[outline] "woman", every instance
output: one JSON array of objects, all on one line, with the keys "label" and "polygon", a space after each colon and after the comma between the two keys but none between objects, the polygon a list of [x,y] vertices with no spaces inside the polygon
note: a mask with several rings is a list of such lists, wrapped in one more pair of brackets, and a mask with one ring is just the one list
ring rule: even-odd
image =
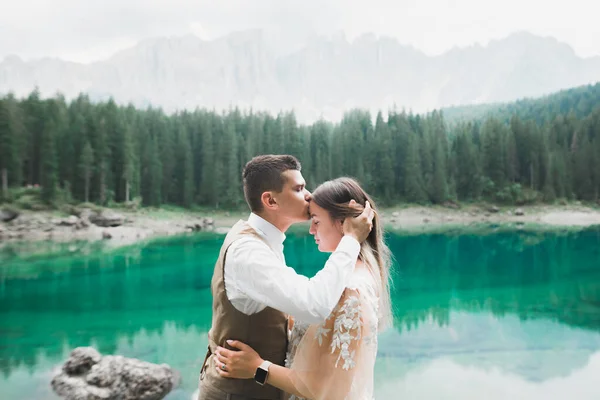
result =
[{"label": "woman", "polygon": [[[329,318],[321,324],[308,325],[299,321],[290,321],[293,326],[291,331],[286,366],[270,365],[267,383],[279,388],[288,393],[287,399],[342,400],[372,399],[374,366],[377,350],[377,333],[391,321],[389,282],[390,253],[383,241],[383,231],[378,215],[375,211],[372,231],[361,247],[361,251],[351,280]],[[368,202],[376,210],[374,203],[356,181],[350,178],[339,178],[322,184],[313,192],[310,206],[311,220],[310,232],[314,237],[320,251],[333,252],[343,237],[342,225],[345,218],[357,215],[361,212],[349,206],[352,200],[363,206]],[[232,352],[221,347],[216,350],[216,368],[223,377],[248,379],[253,377],[256,370],[264,361],[251,347],[236,341],[227,341],[230,346],[240,349],[240,352]],[[226,371],[221,368],[226,364]]]}]

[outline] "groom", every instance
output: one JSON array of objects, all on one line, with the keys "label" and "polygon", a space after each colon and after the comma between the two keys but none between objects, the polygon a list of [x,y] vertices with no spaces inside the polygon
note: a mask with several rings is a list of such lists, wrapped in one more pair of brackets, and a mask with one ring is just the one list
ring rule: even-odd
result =
[{"label": "groom", "polygon": [[292,224],[308,220],[310,195],[306,188],[299,161],[291,155],[264,155],[255,157],[247,163],[243,171],[243,185],[245,198],[252,212],[247,221],[240,220],[226,236],[216,263],[211,285],[213,300],[212,326],[209,332],[208,352],[200,373],[200,389],[199,400],[249,400],[258,399],[279,400],[282,395],[280,390],[262,383],[268,370],[268,365],[252,380],[230,379],[221,377],[216,369],[213,355],[217,346],[227,347],[226,340],[239,340],[251,346],[264,358],[283,366],[287,348],[287,316],[291,315],[307,323],[320,323],[328,317],[337,303],[353,270],[360,251],[360,243],[366,239],[372,227],[373,212],[368,206],[359,217],[346,219],[343,226],[345,235],[334,253],[330,256],[323,269],[310,279],[297,274],[292,268],[286,266],[283,250],[284,234]]}]

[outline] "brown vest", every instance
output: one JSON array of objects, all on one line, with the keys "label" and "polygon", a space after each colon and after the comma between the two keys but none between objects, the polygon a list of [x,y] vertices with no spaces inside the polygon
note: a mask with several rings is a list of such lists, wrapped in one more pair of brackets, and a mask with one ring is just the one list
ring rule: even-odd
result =
[{"label": "brown vest", "polygon": [[253,315],[246,315],[236,309],[227,298],[224,277],[224,267],[227,250],[233,242],[249,234],[264,242],[263,238],[244,221],[240,220],[228,233],[221,248],[219,257],[216,263],[211,285],[211,289],[213,297],[213,309],[212,326],[209,332],[209,351],[201,373],[202,385],[209,385],[230,394],[243,395],[250,398],[276,400],[281,399],[281,391],[269,385],[261,386],[252,379],[232,379],[222,378],[216,370],[214,360],[212,355],[218,346],[231,349],[226,343],[226,340],[238,340],[249,345],[264,359],[279,365],[284,365],[287,347],[287,317],[284,313],[269,307]]}]

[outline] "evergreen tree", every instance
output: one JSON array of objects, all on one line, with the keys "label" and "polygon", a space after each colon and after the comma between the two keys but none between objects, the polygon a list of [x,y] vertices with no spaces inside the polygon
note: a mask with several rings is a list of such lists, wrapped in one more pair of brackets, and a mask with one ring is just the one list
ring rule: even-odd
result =
[{"label": "evergreen tree", "polygon": [[84,183],[84,201],[89,203],[90,199],[89,195],[90,193],[90,188],[91,180],[93,172],[94,164],[94,157],[93,150],[89,142],[87,140],[84,145],[80,160],[80,169]]},{"label": "evergreen tree", "polygon": [[14,97],[10,96],[4,99],[0,99],[0,170],[2,189],[2,198],[8,199],[8,185],[15,186],[21,183],[21,156],[20,142],[23,129],[21,117]]},{"label": "evergreen tree", "polygon": [[544,200],[548,202],[553,202],[556,198],[556,193],[554,187],[554,171],[552,157],[553,156],[549,155],[545,163],[546,164],[544,181],[543,192]]},{"label": "evergreen tree", "polygon": [[505,150],[502,138],[504,131],[502,124],[498,120],[490,119],[482,127],[483,146],[484,166],[484,174],[498,187],[503,186],[506,180],[505,171]]},{"label": "evergreen tree", "polygon": [[481,194],[481,184],[480,167],[478,163],[475,143],[470,140],[469,135],[472,127],[468,125],[464,125],[459,128],[460,130],[453,143],[453,160],[456,185],[456,193],[459,200],[477,200]]},{"label": "evergreen tree", "polygon": [[448,190],[446,176],[446,163],[445,156],[442,145],[438,142],[436,142],[435,146],[433,174],[431,189],[432,191],[430,197],[432,202],[438,204],[444,202],[448,197]]},{"label": "evergreen tree", "polygon": [[57,169],[58,171],[55,139],[57,130],[57,124],[54,120],[49,122],[42,137],[43,142],[41,148],[43,149],[42,156],[42,173],[41,177],[42,193],[42,198],[46,203],[51,204],[56,200],[58,180]]},{"label": "evergreen tree", "polygon": [[423,187],[422,179],[420,154],[418,142],[418,138],[411,134],[408,138],[407,156],[405,164],[404,179],[405,188],[404,189],[406,200],[415,203],[423,203],[427,201],[427,196]]},{"label": "evergreen tree", "polygon": [[176,176],[178,185],[181,191],[178,197],[179,203],[186,207],[190,207],[192,205],[194,198],[194,178],[193,157],[189,138],[186,131],[183,127],[179,127],[177,150]]},{"label": "evergreen tree", "polygon": [[202,171],[202,182],[200,190],[200,202],[203,204],[216,207],[218,203],[218,192],[217,183],[222,174],[222,161],[216,155],[216,148],[214,138],[214,132],[218,129],[216,117],[208,117],[202,121],[201,128],[203,132],[202,158],[203,162]]},{"label": "evergreen tree", "polygon": [[135,166],[136,163],[135,158],[132,128],[130,127],[126,127],[123,132],[122,151],[123,160],[122,158],[123,167],[122,180],[123,178],[125,189],[125,194],[124,201],[129,202],[131,199],[131,190],[132,184],[135,180],[136,169]]},{"label": "evergreen tree", "polygon": [[379,113],[376,120],[375,133],[372,146],[376,149],[373,177],[375,181],[375,193],[379,193],[386,204],[391,204],[396,193],[394,171],[394,157],[391,134],[388,124],[384,121],[381,113]]}]

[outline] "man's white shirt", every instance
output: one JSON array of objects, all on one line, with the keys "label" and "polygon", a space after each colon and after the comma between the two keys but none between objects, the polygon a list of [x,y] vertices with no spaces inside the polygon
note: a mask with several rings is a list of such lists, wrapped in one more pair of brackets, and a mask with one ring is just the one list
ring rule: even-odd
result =
[{"label": "man's white shirt", "polygon": [[247,222],[266,242],[250,236],[237,240],[231,244],[227,252],[224,269],[224,278],[227,297],[236,309],[245,314],[250,315],[261,311],[268,306],[283,312],[307,323],[320,323],[327,318],[337,303],[354,269],[360,250],[360,244],[353,238],[345,236],[330,257],[323,268],[311,279],[298,274],[291,268],[286,266],[283,250],[283,243],[286,237],[278,228],[252,212]]}]

